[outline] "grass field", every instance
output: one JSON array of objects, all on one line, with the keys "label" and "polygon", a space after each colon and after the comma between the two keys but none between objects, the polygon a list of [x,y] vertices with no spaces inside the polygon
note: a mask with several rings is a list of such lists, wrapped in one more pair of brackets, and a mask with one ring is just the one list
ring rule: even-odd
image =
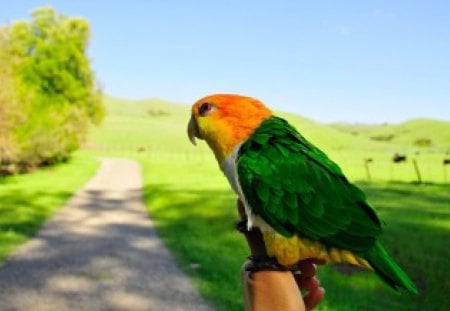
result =
[{"label": "grass field", "polygon": [[[203,294],[224,310],[241,310],[242,306],[239,270],[243,260],[248,253],[243,237],[234,230],[236,220],[235,197],[228,188],[216,167],[210,164],[204,165],[204,161],[191,159],[174,165],[165,161],[142,161],[145,169],[145,198],[160,233],[181,264],[182,268],[192,276]],[[450,214],[449,210],[450,194],[447,185],[418,185],[403,183],[360,183],[387,224],[383,241],[396,259],[408,272],[420,289],[421,295],[417,297],[406,295],[398,296],[385,286],[370,272],[359,272],[348,276],[330,267],[320,268],[320,278],[327,291],[327,298],[317,310],[445,310],[450,304],[450,300],[446,293],[450,288],[449,276],[450,266],[448,259],[450,254],[446,246],[450,237]],[[190,176],[181,178],[174,182],[172,174]]]},{"label": "grass field", "polygon": [[[240,285],[239,270],[248,253],[243,237],[233,228],[237,218],[235,206],[236,199],[206,145],[202,143],[194,148],[187,139],[186,127],[189,116],[189,107],[157,100],[135,101],[106,98],[108,116],[101,126],[93,129],[85,151],[76,154],[71,163],[24,176],[11,177],[1,181],[0,196],[0,257],[33,233],[44,219],[66,200],[68,196],[92,174],[96,166],[95,156],[102,155],[126,157],[138,160],[144,168],[144,197],[161,236],[175,256],[181,268],[191,276],[203,295],[221,310],[242,310],[242,291]],[[366,135],[357,135],[297,116],[282,114],[300,130],[303,135],[319,146],[341,165],[348,177],[362,187],[387,224],[383,241],[396,259],[412,277],[421,291],[421,296],[396,295],[369,272],[348,273],[329,266],[320,268],[320,277],[328,295],[317,310],[448,310],[450,306],[450,274],[448,242],[450,238],[450,167],[441,165],[450,144],[446,136],[450,131],[450,126],[428,134],[440,146],[418,147],[411,144],[406,132],[399,141],[375,141]],[[391,158],[395,151],[409,156],[407,163],[393,164]],[[419,185],[414,183],[417,179],[412,162],[413,156],[417,161],[424,183]],[[372,158],[369,167],[371,180],[368,179],[365,163],[366,158]],[[431,120],[428,126],[434,126]]]},{"label": "grass field", "polygon": [[[145,201],[162,237],[174,254],[183,270],[189,273],[204,296],[222,310],[242,310],[242,304],[239,269],[248,253],[244,240],[233,228],[237,218],[235,207],[235,197],[218,168],[211,153],[203,142],[195,148],[187,141],[186,126],[189,116],[188,106],[172,105],[156,100],[136,102],[108,99],[109,116],[101,127],[94,130],[89,147],[96,154],[108,154],[135,158],[144,166]],[[448,242],[450,237],[450,194],[449,185],[445,183],[445,173],[442,159],[446,156],[443,150],[450,146],[450,141],[438,148],[416,148],[409,144],[374,141],[362,135],[355,135],[303,118],[286,114],[281,114],[298,127],[305,136],[323,149],[341,165],[351,180],[356,181],[366,192],[387,224],[383,241],[396,259],[408,272],[421,290],[420,297],[398,296],[369,272],[359,272],[349,275],[329,266],[320,269],[320,278],[327,291],[327,297],[318,310],[444,310],[449,308],[450,274]],[[415,157],[419,165],[424,183],[420,185],[413,183],[417,178],[410,158],[406,163],[392,164],[391,159],[393,152],[401,152]],[[370,157],[374,160],[370,164],[371,181],[367,183],[367,175],[363,160]],[[447,142],[443,130],[433,133],[439,137],[434,140]]]},{"label": "grass field", "polygon": [[55,211],[64,204],[69,197],[84,183],[93,175],[98,165],[97,161],[89,154],[85,152],[77,152],[68,163],[42,169],[31,174],[6,177],[0,177],[0,262],[4,259],[9,252],[32,236],[40,227],[45,220]]}]

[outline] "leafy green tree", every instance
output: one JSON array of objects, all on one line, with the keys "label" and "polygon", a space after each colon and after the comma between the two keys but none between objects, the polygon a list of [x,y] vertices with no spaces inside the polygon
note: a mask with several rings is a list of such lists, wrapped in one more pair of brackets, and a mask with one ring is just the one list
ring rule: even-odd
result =
[{"label": "leafy green tree", "polygon": [[14,58],[11,57],[9,39],[8,41],[9,32],[6,27],[0,27],[0,111],[0,164],[0,174],[3,170],[7,169],[17,156],[19,149],[14,136],[14,128],[19,122],[21,118],[19,111],[20,104],[15,93],[15,85],[13,76]]},{"label": "leafy green tree", "polygon": [[[22,168],[43,164],[48,164],[64,160],[85,140],[90,123],[99,123],[105,114],[101,99],[101,93],[97,86],[86,52],[90,36],[89,22],[81,18],[71,18],[57,13],[51,8],[41,8],[32,12],[32,20],[13,23],[5,33],[5,43],[0,48],[9,60],[13,59],[11,72],[5,74],[14,86],[11,97],[19,102],[18,107],[21,116],[9,130],[9,137],[13,137],[16,146],[15,161]],[[13,107],[0,101],[1,109],[11,111]],[[13,120],[8,115],[7,120]]]}]

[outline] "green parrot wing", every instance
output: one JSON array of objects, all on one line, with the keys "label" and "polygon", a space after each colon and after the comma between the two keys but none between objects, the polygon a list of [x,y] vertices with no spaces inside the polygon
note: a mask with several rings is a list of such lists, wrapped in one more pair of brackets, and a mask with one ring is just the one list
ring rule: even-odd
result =
[{"label": "green parrot wing", "polygon": [[259,216],[280,234],[290,238],[295,234],[314,240],[318,240],[326,245],[349,250],[358,253],[363,253],[373,246],[381,229],[381,223],[374,209],[369,205],[363,192],[348,181],[337,164],[332,161],[320,150],[310,143],[282,118],[272,117],[261,123],[249,139],[241,145],[237,160],[238,180],[244,196],[253,213]]}]

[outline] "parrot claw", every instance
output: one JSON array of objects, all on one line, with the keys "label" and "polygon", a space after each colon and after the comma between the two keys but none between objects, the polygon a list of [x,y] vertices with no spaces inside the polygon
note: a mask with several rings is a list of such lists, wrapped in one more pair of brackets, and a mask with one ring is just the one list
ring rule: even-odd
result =
[{"label": "parrot claw", "polygon": [[247,220],[245,219],[240,221],[236,224],[236,229],[241,233],[245,234],[249,232],[248,228],[247,227]]},{"label": "parrot claw", "polygon": [[299,270],[298,265],[288,266],[284,266],[279,263],[275,257],[261,256],[250,256],[248,261],[245,266],[245,270],[250,272],[265,271],[290,271],[295,272]]}]

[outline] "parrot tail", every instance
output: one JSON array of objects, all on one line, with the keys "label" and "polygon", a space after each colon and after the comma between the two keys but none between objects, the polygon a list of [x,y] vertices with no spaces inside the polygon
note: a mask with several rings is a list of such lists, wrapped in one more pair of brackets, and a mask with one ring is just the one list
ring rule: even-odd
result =
[{"label": "parrot tail", "polygon": [[390,256],[378,240],[373,247],[368,251],[365,257],[370,264],[378,275],[389,285],[394,289],[398,291],[401,287],[412,293],[418,294],[418,291],[414,284],[409,277],[395,262]]}]

